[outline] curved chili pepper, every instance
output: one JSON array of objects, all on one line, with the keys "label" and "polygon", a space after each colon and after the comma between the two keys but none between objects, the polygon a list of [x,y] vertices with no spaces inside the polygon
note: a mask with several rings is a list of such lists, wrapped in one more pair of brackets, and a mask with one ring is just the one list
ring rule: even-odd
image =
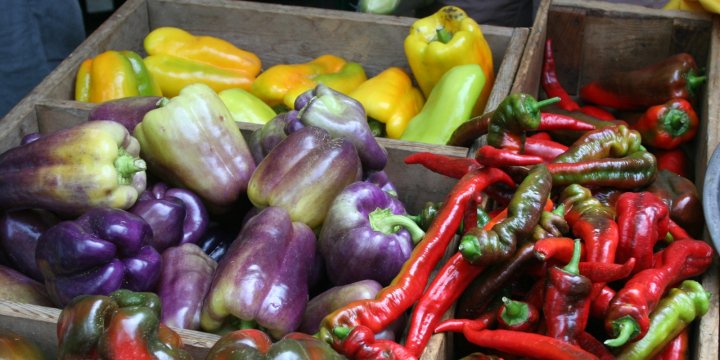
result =
[{"label": "curved chili pepper", "polygon": [[355,301],[333,312],[323,319],[319,336],[330,343],[334,342],[332,331],[336,326],[345,326],[354,327],[358,325],[364,325],[374,332],[378,332],[385,328],[420,298],[432,271],[443,255],[461,222],[469,201],[490,184],[501,182],[514,185],[512,179],[499,169],[485,168],[472,171],[466,175],[454,186],[447,199],[424,238],[414,249],[410,257],[392,283],[379,292],[375,299]]},{"label": "curved chili pepper", "polygon": [[685,239],[692,239],[692,236],[678,224],[670,218],[668,228],[669,233],[672,237],[674,240]]},{"label": "curved chili pepper", "polygon": [[[441,317],[460,296],[471,282],[486,268],[486,264],[474,265],[465,260],[460,253],[455,253],[440,269],[431,283],[414,306],[405,342],[406,348],[417,357],[421,355]],[[484,225],[488,229],[506,217],[507,213],[501,213]]]},{"label": "curved chili pepper", "polygon": [[550,162],[560,155],[567,151],[569,147],[549,139],[538,137],[536,135],[544,133],[538,133],[525,139],[524,146],[524,150],[522,141],[516,136],[510,134],[506,134],[506,137],[503,141],[502,149],[507,150],[512,150],[518,152],[522,151],[522,155],[529,157],[536,156],[542,158],[546,162]]},{"label": "curved chili pepper", "polygon": [[576,111],[580,109],[578,103],[574,101],[560,83],[557,76],[554,57],[552,47],[552,38],[547,38],[545,43],[543,65],[541,79],[541,84],[548,97],[559,97],[560,99],[557,105],[558,106],[568,111]]},{"label": "curved chili pepper", "polygon": [[594,124],[580,120],[567,114],[562,114],[547,112],[541,112],[541,120],[540,125],[537,130],[546,131],[560,130],[577,131],[587,131],[594,130],[597,128]]},{"label": "curved chili pepper", "polygon": [[676,148],[671,150],[657,150],[653,152],[657,160],[658,171],[667,170],[679,175],[687,178],[690,174],[689,169],[691,162],[685,152],[682,148]]},{"label": "curved chili pepper", "polygon": [[652,267],[654,247],[658,240],[663,239],[668,231],[669,223],[669,211],[667,205],[657,196],[649,192],[626,192],[619,196],[616,206],[619,237],[616,259],[617,262],[623,262],[635,257],[636,263],[633,273]]},{"label": "curved chili pepper", "polygon": [[462,332],[466,339],[474,344],[483,347],[497,350],[511,355],[560,360],[596,360],[597,357],[579,347],[551,337],[534,333],[506,330],[477,330],[467,327],[463,327]]},{"label": "curved chili pepper", "polygon": [[696,76],[699,72],[693,56],[687,53],[677,53],[656,63],[635,70],[603,74],[601,78],[586,85],[580,89],[580,98],[592,103],[617,109],[628,110],[652,106],[663,103],[673,98],[694,99],[696,89],[705,81],[705,76]]},{"label": "curved chili pepper", "polygon": [[540,164],[534,167],[518,187],[508,207],[508,217],[488,230],[480,229],[474,229],[466,233],[460,241],[459,251],[465,259],[474,264],[495,264],[506,260],[515,252],[518,242],[527,238],[531,235],[533,229],[540,219],[543,207],[547,202],[552,186],[550,174],[544,164]]},{"label": "curved chili pepper", "polygon": [[375,335],[369,328],[360,325],[353,328],[344,327],[340,326],[333,329],[334,335],[341,340],[342,346],[342,353],[355,360],[399,359],[415,360],[418,358],[409,352],[401,345],[393,341],[384,339],[375,339]]},{"label": "curved chili pepper", "polygon": [[662,352],[661,352],[652,359],[656,360],[683,360],[688,359],[688,353],[689,341],[688,328],[686,327],[668,344],[663,348]]},{"label": "curved chili pepper", "polygon": [[596,295],[591,304],[590,313],[593,318],[601,319],[605,317],[608,308],[610,303],[616,294],[615,290],[606,285],[600,290],[599,295]]},{"label": "curved chili pepper", "polygon": [[615,356],[607,349],[602,342],[601,342],[591,334],[585,331],[578,333],[576,339],[579,346],[583,349],[595,355],[601,360],[615,360]]},{"label": "curved chili pepper", "polygon": [[498,324],[500,328],[508,330],[521,331],[533,331],[537,325],[540,317],[538,309],[532,304],[528,302],[513,300],[506,297],[502,298],[503,305],[501,305],[497,312]]},{"label": "curved chili pepper", "polygon": [[[615,119],[610,116],[606,116],[603,118],[599,118],[591,114],[580,111],[568,111],[556,106],[552,105],[544,109],[547,113],[562,115],[572,118],[579,122],[585,123],[594,126],[595,130],[607,127],[622,125],[628,126],[627,121]],[[553,138],[565,144],[572,143],[585,134],[588,130],[559,129],[551,131]]]},{"label": "curved chili pepper", "polygon": [[524,139],[526,130],[534,130],[538,128],[541,120],[540,111],[541,107],[558,102],[560,98],[552,98],[539,101],[535,100],[532,96],[520,93],[516,93],[508,96],[500,103],[494,112],[488,126],[487,140],[489,145],[496,147],[501,147],[503,139],[506,133],[518,135]]},{"label": "curved chili pepper", "polygon": [[659,253],[654,267],[641,271],[628,280],[623,288],[619,290],[609,305],[605,319],[606,330],[616,338],[607,340],[605,344],[613,347],[622,346],[629,340],[642,339],[647,332],[650,324],[650,314],[655,308],[668,287],[683,280],[703,273],[711,265],[713,254],[713,248],[703,241],[688,239],[674,241]]},{"label": "curved chili pepper", "polygon": [[551,211],[543,211],[538,223],[533,230],[532,237],[535,241],[546,238],[553,237],[559,237],[568,232],[569,230],[569,226],[567,222],[564,218],[564,213],[565,209],[564,204],[559,204],[556,208]]},{"label": "curved chili pepper", "polygon": [[600,262],[579,262],[579,270],[580,274],[590,279],[594,283],[607,283],[624,279],[630,276],[635,267],[636,262],[634,258],[631,258],[621,264]]},{"label": "curved chili pepper", "polygon": [[679,98],[674,98],[662,104],[653,106],[647,109],[631,126],[641,134],[643,143],[654,148],[669,150],[677,148],[678,146],[691,140],[695,137],[699,126],[698,116],[692,106],[687,100]]},{"label": "curved chili pepper", "polygon": [[501,149],[492,146],[486,145],[478,149],[475,155],[475,160],[479,163],[485,166],[492,167],[519,166],[534,165],[543,163],[546,161],[542,157],[531,155],[520,154],[513,150]]},{"label": "curved chili pepper", "polygon": [[442,155],[429,152],[416,152],[406,157],[403,161],[407,164],[421,164],[426,168],[436,173],[458,179],[462,178],[466,174],[474,170],[482,167],[474,158],[465,158]]},{"label": "curved chili pepper", "polygon": [[581,275],[578,268],[581,254],[580,239],[575,240],[573,256],[569,263],[563,268],[552,266],[548,268],[547,281],[547,286],[545,290],[545,300],[543,308],[547,336],[573,344],[577,343],[576,338],[579,333],[584,332],[588,320],[592,282],[589,278]]},{"label": "curved chili pepper", "polygon": [[[552,259],[568,262],[574,251],[574,240],[566,237],[548,237],[546,238],[536,240],[534,247],[534,254],[539,259],[546,262]],[[584,253],[582,257],[585,257]]]}]

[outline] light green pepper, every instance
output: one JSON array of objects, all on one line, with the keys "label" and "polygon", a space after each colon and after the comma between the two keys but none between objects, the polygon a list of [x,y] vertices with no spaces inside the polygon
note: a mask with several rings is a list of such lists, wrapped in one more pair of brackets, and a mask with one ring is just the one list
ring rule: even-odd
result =
[{"label": "light green pepper", "polygon": [[243,122],[261,124],[265,124],[277,115],[272,108],[260,99],[251,93],[241,88],[234,88],[221,91],[218,95],[231,113],[235,122]]}]

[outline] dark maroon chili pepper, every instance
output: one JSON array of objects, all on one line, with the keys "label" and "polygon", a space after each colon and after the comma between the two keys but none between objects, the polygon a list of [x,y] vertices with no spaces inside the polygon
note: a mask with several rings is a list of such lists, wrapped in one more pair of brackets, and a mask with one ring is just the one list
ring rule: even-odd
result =
[{"label": "dark maroon chili pepper", "polygon": [[572,344],[577,344],[576,338],[579,333],[584,332],[588,321],[592,283],[590,279],[580,274],[578,266],[581,254],[581,244],[579,238],[575,243],[575,248],[572,259],[565,267],[549,266],[547,276],[547,286],[545,292],[545,301],[543,307],[543,314],[546,326],[546,335],[553,338]]},{"label": "dark maroon chili pepper", "polygon": [[417,152],[408,156],[403,160],[407,164],[421,164],[426,168],[436,173],[453,178],[459,179],[471,171],[482,167],[475,159],[469,158],[464,158],[441,155],[429,152]]},{"label": "dark maroon chili pepper", "polygon": [[577,342],[580,347],[585,350],[595,355],[601,360],[614,360],[615,356],[607,349],[602,342],[601,342],[591,334],[585,331],[577,334]]},{"label": "dark maroon chili pepper", "polygon": [[667,289],[674,284],[691,277],[704,273],[712,262],[714,252],[711,246],[703,241],[688,239],[674,240],[665,248],[656,254],[654,267],[646,269],[636,274],[627,281],[624,286],[611,301],[605,319],[605,329],[615,338],[606,340],[605,344],[614,347],[622,346],[630,340],[639,339],[646,335],[650,321],[650,314],[655,308]]},{"label": "dark maroon chili pepper", "polygon": [[525,301],[513,300],[506,297],[502,298],[503,305],[500,306],[497,313],[498,323],[499,328],[517,331],[533,331],[537,325],[539,320],[539,310],[533,305]]},{"label": "dark maroon chili pepper", "polygon": [[688,232],[693,238],[697,238],[701,237],[704,230],[705,221],[702,206],[702,200],[701,195],[694,183],[688,179],[684,177],[667,170],[658,171],[653,182],[642,190],[651,192],[659,196],[667,204],[670,209],[670,218]]}]

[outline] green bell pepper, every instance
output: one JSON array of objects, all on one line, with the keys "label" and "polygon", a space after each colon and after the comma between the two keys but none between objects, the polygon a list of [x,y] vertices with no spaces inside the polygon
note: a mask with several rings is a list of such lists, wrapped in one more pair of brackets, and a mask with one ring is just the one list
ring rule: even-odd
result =
[{"label": "green bell pepper", "polygon": [[234,88],[221,91],[218,95],[230,112],[236,122],[243,122],[261,124],[266,123],[276,116],[276,112],[262,100],[246,90],[239,88]]},{"label": "green bell pepper", "polygon": [[443,75],[439,81],[433,88],[422,110],[414,117],[410,121],[407,127],[400,137],[401,140],[443,145],[447,143],[455,129],[470,118],[478,98],[486,82],[486,78],[482,69],[479,64],[467,64],[453,67]]}]

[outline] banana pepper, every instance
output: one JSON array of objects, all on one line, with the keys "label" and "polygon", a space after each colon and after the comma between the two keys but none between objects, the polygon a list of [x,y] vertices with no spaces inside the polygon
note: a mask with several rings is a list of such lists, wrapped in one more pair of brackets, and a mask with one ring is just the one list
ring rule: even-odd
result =
[{"label": "banana pepper", "polygon": [[348,62],[344,59],[334,55],[327,54],[318,57],[306,63],[292,64],[279,64],[271,67],[261,73],[252,85],[252,93],[273,107],[283,105],[289,109],[295,108],[295,99],[305,91],[313,89],[320,83],[344,94],[348,94],[368,79],[361,64],[353,62]]},{"label": "banana pepper", "polygon": [[405,54],[413,74],[425,96],[428,98],[434,86],[446,72],[454,66],[473,63],[481,66],[486,79],[485,85],[473,111],[473,115],[479,115],[484,109],[494,82],[494,76],[492,52],[478,24],[461,9],[454,6],[445,6],[432,15],[415,21],[411,27],[409,33],[404,42]]},{"label": "banana pepper", "polygon": [[120,51],[110,50],[82,62],[76,75],[75,92],[75,100],[85,102],[101,103],[110,100],[136,96],[161,96],[160,88],[147,68],[142,58],[136,53],[132,51]]},{"label": "banana pepper", "polygon": [[412,81],[405,71],[397,67],[391,67],[364,82],[348,95],[361,103],[365,109],[369,117],[385,124],[388,138],[399,139],[410,121],[423,107],[425,100],[419,89],[413,86]]},{"label": "banana pepper", "polygon": [[242,49],[227,41],[213,36],[196,36],[184,30],[173,27],[162,27],[154,30],[147,35],[144,40],[144,47],[149,56],[145,57],[145,64],[153,76],[158,82],[163,93],[167,97],[175,97],[182,88],[193,83],[204,83],[217,92],[231,88],[242,88],[248,90],[261,69],[261,61],[256,54]]}]

